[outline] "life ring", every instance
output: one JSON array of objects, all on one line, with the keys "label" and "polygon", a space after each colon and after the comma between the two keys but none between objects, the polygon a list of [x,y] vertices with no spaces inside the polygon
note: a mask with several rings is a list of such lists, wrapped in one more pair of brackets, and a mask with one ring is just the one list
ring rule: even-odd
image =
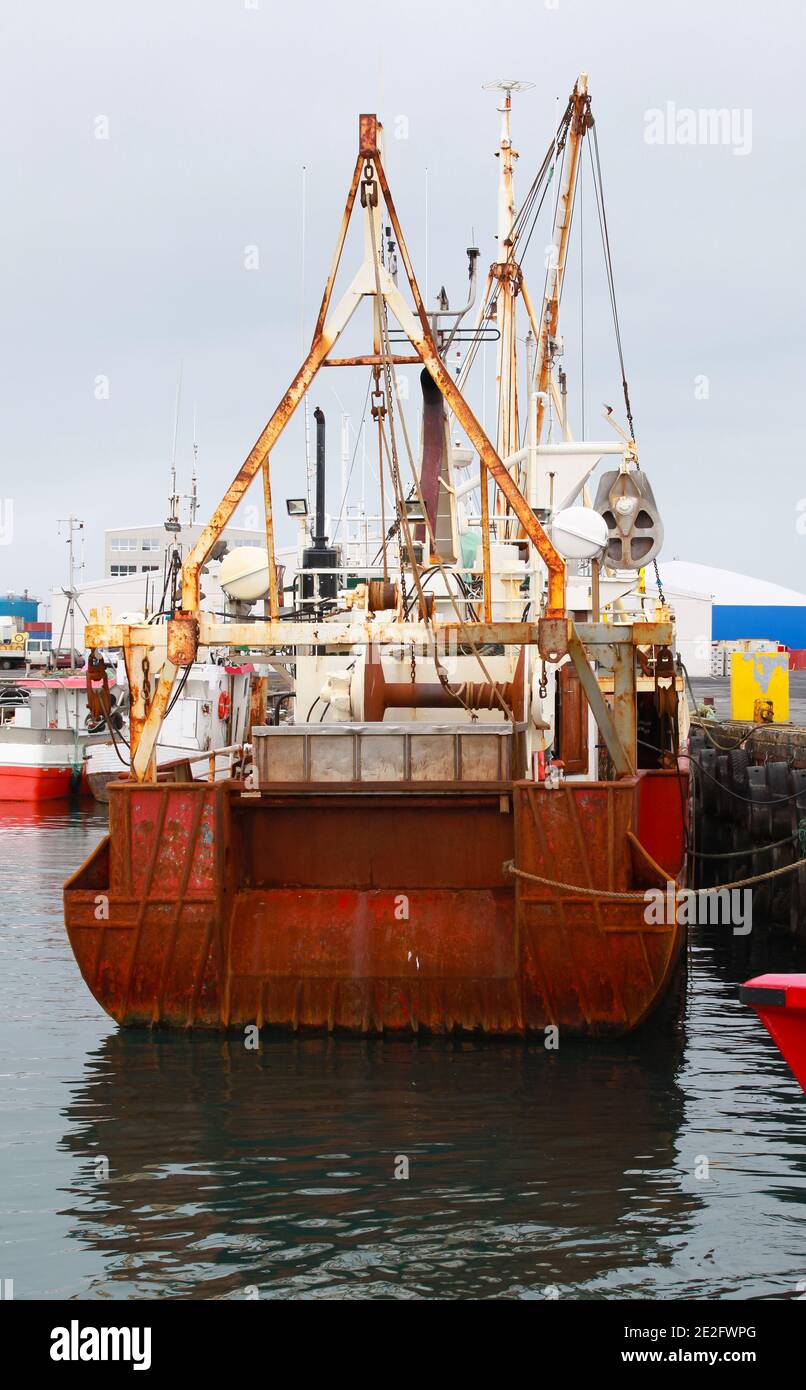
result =
[{"label": "life ring", "polygon": [[217,710],[219,721],[224,722],[229,718],[231,707],[231,701],[229,693],[225,690],[222,690],[219,695]]}]

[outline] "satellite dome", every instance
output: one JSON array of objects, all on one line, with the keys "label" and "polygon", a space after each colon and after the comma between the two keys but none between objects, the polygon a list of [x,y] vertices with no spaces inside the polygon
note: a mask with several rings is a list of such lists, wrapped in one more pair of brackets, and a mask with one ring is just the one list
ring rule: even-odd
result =
[{"label": "satellite dome", "polygon": [[267,595],[269,590],[269,567],[267,550],[262,548],[245,546],[231,550],[221,561],[218,578],[221,586],[230,599],[237,601],[253,602]]},{"label": "satellite dome", "polygon": [[604,548],[608,540],[608,529],[606,520],[596,511],[589,507],[578,506],[564,509],[557,513],[551,522],[551,537],[556,548],[565,559],[592,559]]}]

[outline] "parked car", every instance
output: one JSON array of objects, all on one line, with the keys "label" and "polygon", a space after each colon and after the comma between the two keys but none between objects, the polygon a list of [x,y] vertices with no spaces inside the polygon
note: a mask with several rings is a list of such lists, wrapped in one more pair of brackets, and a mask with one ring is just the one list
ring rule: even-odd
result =
[{"label": "parked car", "polygon": [[53,665],[55,669],[62,670],[68,669],[83,670],[85,663],[84,654],[78,651],[72,652],[59,650],[53,654]]}]

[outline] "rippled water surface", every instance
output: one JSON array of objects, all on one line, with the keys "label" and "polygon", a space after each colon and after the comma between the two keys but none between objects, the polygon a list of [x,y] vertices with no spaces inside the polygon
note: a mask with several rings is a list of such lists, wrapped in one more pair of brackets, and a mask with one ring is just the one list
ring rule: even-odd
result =
[{"label": "rippled water surface", "polygon": [[[806,1276],[806,1100],[753,1013],[737,1002],[736,982],[773,961],[766,947],[694,941],[680,1022],[621,1044],[561,1046],[558,1054],[519,1045],[270,1039],[254,1054],[237,1041],[119,1033],[97,1006],[78,975],[62,926],[61,885],[106,831],[102,812],[60,809],[44,812],[0,805],[0,1278],[13,1278],[15,1297],[311,1297],[316,1298],[795,1297]],[[778,964],[793,970],[799,962],[778,952]]]}]

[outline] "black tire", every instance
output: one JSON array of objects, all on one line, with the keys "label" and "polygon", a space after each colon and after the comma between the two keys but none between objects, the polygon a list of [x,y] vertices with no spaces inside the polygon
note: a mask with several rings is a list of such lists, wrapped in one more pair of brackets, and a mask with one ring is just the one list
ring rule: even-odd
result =
[{"label": "black tire", "polygon": [[748,774],[750,759],[745,748],[732,749],[728,755],[729,775],[729,781],[732,791],[737,794],[731,797],[731,818],[738,824],[744,820],[744,808],[740,797],[747,796]]},{"label": "black tire", "polygon": [[769,804],[769,794],[765,767],[749,767],[748,772],[747,796],[750,803],[746,808],[746,823],[752,840],[757,844],[763,844],[774,838],[771,828],[771,808]]},{"label": "black tire", "polygon": [[718,788],[715,780],[716,776],[716,764],[717,754],[715,749],[707,748],[702,751],[698,759],[700,766],[696,774],[700,780],[700,790],[703,815],[708,819],[717,813],[718,803]]},{"label": "black tire", "polygon": [[767,784],[772,804],[771,811],[771,822],[773,838],[778,839],[792,832],[792,811],[793,803],[790,799],[790,780],[788,764],[782,760],[767,763]]}]

